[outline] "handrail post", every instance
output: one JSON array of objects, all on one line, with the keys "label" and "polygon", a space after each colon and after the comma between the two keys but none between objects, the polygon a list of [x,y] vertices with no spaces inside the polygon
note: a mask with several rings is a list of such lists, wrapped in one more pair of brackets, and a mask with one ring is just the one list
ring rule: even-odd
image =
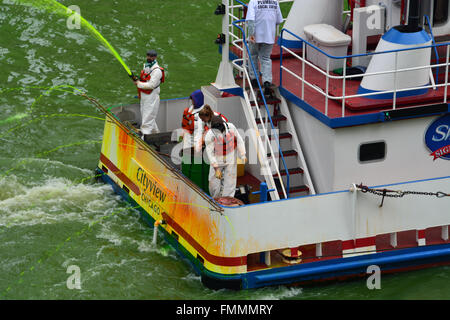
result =
[{"label": "handrail post", "polygon": [[[438,51],[436,45],[435,38],[433,33],[432,28],[429,17],[428,15],[424,15],[425,18],[429,27],[430,32],[432,40],[432,44],[433,44],[436,57],[437,61],[436,62],[439,66],[439,56]],[[439,83],[438,79],[439,75],[439,67],[437,67],[436,70],[436,78],[435,83],[437,84]]]},{"label": "handrail post", "polygon": [[306,46],[306,42],[304,41],[302,41],[302,99],[304,102],[305,88],[305,64]]},{"label": "handrail post", "polygon": [[260,194],[260,202],[267,202],[268,197],[268,193],[271,192],[275,191],[275,189],[271,189],[269,190],[267,185],[265,182],[261,182],[260,185],[260,190],[255,192],[252,192],[252,194]]},{"label": "handrail post", "polygon": [[283,58],[283,39],[284,27],[281,31],[280,36],[280,88],[282,85],[282,71],[283,61],[282,56]]},{"label": "handrail post", "polygon": [[444,103],[447,103],[447,97],[448,85],[448,81],[449,63],[449,56],[450,50],[449,52],[450,46],[450,45],[447,45],[446,56],[446,65],[445,78],[444,95]]},{"label": "handrail post", "polygon": [[394,85],[393,102],[393,110],[397,109],[396,108],[397,89],[397,78],[398,60],[398,52],[395,52],[395,61],[394,78]]},{"label": "handrail post", "polygon": [[325,115],[328,116],[328,103],[329,85],[329,71],[330,63],[330,59],[327,55],[327,59],[326,76],[326,88],[325,111]]},{"label": "handrail post", "polygon": [[[242,35],[242,55],[243,59],[242,66],[243,68],[247,68],[248,58],[246,48],[246,36],[245,38],[246,33],[241,31]],[[244,72],[242,72],[243,83],[242,86],[243,90],[245,90],[246,86],[245,87],[246,82],[246,78]],[[246,24],[244,21],[244,29],[246,25]],[[250,88],[250,84],[249,82],[249,86]]]},{"label": "handrail post", "polygon": [[343,77],[342,92],[343,96],[342,103],[342,117],[345,117],[345,100],[346,82],[346,72],[347,58],[344,58],[343,61]]}]

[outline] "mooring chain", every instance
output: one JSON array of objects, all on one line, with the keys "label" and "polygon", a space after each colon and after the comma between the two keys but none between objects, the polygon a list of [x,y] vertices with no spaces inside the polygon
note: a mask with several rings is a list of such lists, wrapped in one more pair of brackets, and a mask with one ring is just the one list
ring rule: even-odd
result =
[{"label": "mooring chain", "polygon": [[362,185],[362,182],[361,184],[356,186],[361,192],[366,193],[371,193],[380,196],[382,196],[382,201],[380,205],[380,208],[383,204],[385,196],[386,197],[400,198],[408,194],[418,195],[435,196],[438,198],[442,198],[450,195],[441,191],[435,192],[408,191],[395,190],[383,189],[372,189],[366,186]]}]

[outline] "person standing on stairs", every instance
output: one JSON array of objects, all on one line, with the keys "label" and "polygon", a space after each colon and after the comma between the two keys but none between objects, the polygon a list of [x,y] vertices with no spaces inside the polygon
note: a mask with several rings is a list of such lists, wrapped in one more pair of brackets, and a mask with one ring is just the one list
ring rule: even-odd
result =
[{"label": "person standing on stairs", "polygon": [[247,161],[244,141],[236,128],[232,123],[223,121],[221,117],[217,116],[213,116],[211,120],[211,129],[207,131],[205,138],[206,152],[210,163],[209,180],[209,191],[211,196],[215,199],[222,197],[234,197],[236,189],[237,177],[237,156],[245,162]]},{"label": "person standing on stairs", "polygon": [[[251,66],[250,61],[248,67],[252,85],[257,87],[257,83],[256,78],[259,78],[259,70],[261,69],[263,85],[265,90],[264,94],[269,94],[272,83],[272,62],[270,58],[276,35],[276,26],[282,23],[283,19],[279,5],[277,0],[266,0],[262,1],[255,0],[251,0],[248,5],[248,9],[246,18],[246,22],[248,26],[248,34],[250,55],[255,67],[257,74],[255,75]],[[261,68],[257,65],[259,60]]]}]

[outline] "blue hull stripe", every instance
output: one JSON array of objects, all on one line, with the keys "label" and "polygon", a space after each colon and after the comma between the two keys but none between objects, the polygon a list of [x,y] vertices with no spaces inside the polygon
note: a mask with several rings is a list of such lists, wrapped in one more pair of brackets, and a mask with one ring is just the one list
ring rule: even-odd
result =
[{"label": "blue hull stripe", "polygon": [[432,245],[398,250],[359,256],[321,261],[304,264],[283,268],[279,270],[262,271],[253,274],[249,274],[249,284],[253,287],[257,287],[276,284],[283,284],[302,281],[321,280],[328,279],[340,276],[358,275],[366,273],[367,266],[374,265],[379,266],[382,272],[396,269],[419,266],[431,263],[450,263],[450,244],[444,244],[442,245]]}]

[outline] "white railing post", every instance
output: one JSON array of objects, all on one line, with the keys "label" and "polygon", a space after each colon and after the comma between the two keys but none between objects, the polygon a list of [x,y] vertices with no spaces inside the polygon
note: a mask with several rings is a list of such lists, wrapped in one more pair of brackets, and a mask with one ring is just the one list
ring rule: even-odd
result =
[{"label": "white railing post", "polygon": [[346,70],[347,58],[344,58],[343,67],[343,77],[342,92],[343,96],[342,103],[342,117],[345,117],[345,100],[346,82]]},{"label": "white railing post", "polygon": [[327,55],[327,60],[326,77],[326,92],[325,109],[325,114],[327,117],[328,113],[328,104],[329,86],[329,71],[330,63],[330,59]]},{"label": "white railing post", "polygon": [[446,56],[446,66],[445,77],[444,94],[444,103],[447,103],[447,97],[448,85],[448,81],[449,63],[449,53],[450,45],[447,45]]},{"label": "white railing post", "polygon": [[394,78],[394,85],[393,102],[393,108],[395,111],[396,107],[397,89],[397,74],[398,64],[397,66],[398,60],[398,52],[395,52],[395,61]]},{"label": "white railing post", "polygon": [[351,210],[353,229],[353,241],[355,241],[357,237],[357,212],[356,208],[357,204],[358,189],[355,183],[353,183],[350,189],[351,194],[352,192],[351,199]]},{"label": "white railing post", "polygon": [[[242,59],[243,57],[242,67],[250,69],[251,67],[249,64],[246,47],[246,43],[247,39],[244,40],[244,33],[242,36]],[[242,76],[243,82],[242,87],[244,91],[246,87],[246,78],[244,72],[242,72]],[[245,22],[243,27],[245,34],[246,35],[247,35],[247,31],[246,24]],[[249,83],[249,88],[250,86],[250,81]]]},{"label": "white railing post", "polygon": [[304,100],[304,99],[305,91],[304,93],[305,85],[305,63],[306,49],[306,45],[305,41],[302,41],[302,76],[302,100]]}]

